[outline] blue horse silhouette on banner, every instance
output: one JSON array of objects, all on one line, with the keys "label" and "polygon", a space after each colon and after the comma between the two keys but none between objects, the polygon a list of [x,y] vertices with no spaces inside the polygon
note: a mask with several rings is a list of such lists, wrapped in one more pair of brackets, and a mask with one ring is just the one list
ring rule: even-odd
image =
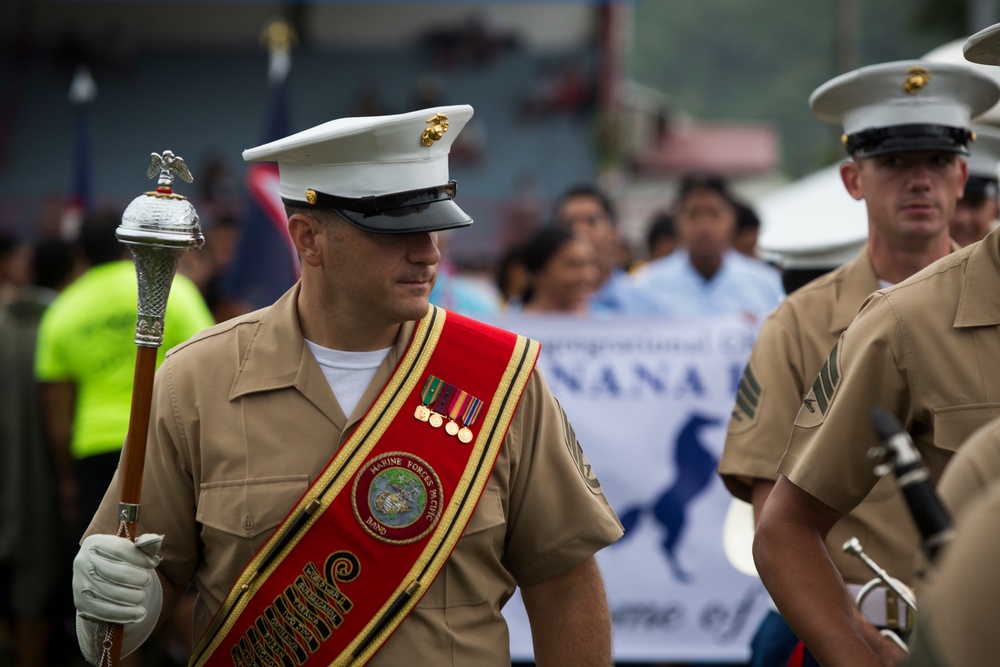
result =
[{"label": "blue horse silhouette on banner", "polygon": [[621,544],[632,535],[643,515],[648,514],[662,527],[665,534],[661,543],[671,572],[675,579],[685,583],[692,578],[681,566],[678,557],[678,547],[685,530],[688,510],[693,501],[707,490],[716,476],[717,459],[701,440],[701,432],[703,428],[722,425],[720,419],[694,412],[677,434],[673,453],[676,475],[669,487],[650,504],[641,504],[625,508],[620,517],[625,532],[623,538],[616,544]]}]

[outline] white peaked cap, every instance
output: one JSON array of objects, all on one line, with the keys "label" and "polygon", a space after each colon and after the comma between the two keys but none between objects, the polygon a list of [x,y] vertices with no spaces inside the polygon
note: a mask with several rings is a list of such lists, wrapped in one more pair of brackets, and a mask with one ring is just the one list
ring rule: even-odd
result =
[{"label": "white peaked cap", "polygon": [[441,230],[471,224],[472,220],[452,201],[456,186],[449,178],[448,156],[454,141],[474,113],[470,105],[453,105],[426,109],[394,115],[337,119],[243,152],[245,161],[273,161],[278,163],[280,195],[286,203],[299,206],[332,209],[353,224],[369,231],[388,233]]},{"label": "white peaked cap", "polygon": [[969,175],[977,177],[997,180],[998,176],[998,165],[1000,165],[1000,128],[993,126],[973,124],[972,128],[977,138],[972,145],[970,155],[967,160]]},{"label": "white peaked cap", "polygon": [[[964,55],[964,47],[968,40],[964,37],[940,45],[927,53],[920,59],[935,62],[945,62],[955,64],[965,65],[991,77],[1000,85],[1000,68],[995,63],[988,65],[971,62]],[[1000,125],[1000,102],[975,117],[971,118],[973,122]]]},{"label": "white peaked cap", "polygon": [[1000,64],[1000,23],[998,23],[979,31],[968,38],[963,48],[965,58],[970,62],[996,67]]},{"label": "white peaked cap", "polygon": [[810,97],[810,104],[816,116],[824,121],[843,126],[849,151],[865,156],[904,151],[933,150],[966,153],[970,120],[1000,101],[1000,85],[991,77],[965,65],[919,60],[906,60],[867,66],[839,76],[818,87]]}]

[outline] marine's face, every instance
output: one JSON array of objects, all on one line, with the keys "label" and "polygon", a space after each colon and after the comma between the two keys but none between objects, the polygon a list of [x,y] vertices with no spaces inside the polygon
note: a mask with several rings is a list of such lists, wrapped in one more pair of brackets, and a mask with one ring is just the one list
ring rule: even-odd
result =
[{"label": "marine's face", "polygon": [[865,199],[869,220],[878,234],[900,239],[920,239],[937,237],[946,230],[967,179],[967,167],[964,159],[954,153],[934,152],[910,152],[878,156],[845,163],[842,168],[845,186],[855,199]]},{"label": "marine's face", "polygon": [[984,238],[990,230],[993,223],[998,217],[998,204],[996,196],[987,196],[972,198],[968,197],[958,201],[956,208],[949,225],[949,232],[952,239],[963,247]]},{"label": "marine's face", "polygon": [[329,260],[325,266],[325,285],[331,304],[341,312],[350,313],[374,324],[395,323],[418,319],[426,315],[429,307],[429,296],[436,280],[437,268],[441,255],[437,245],[437,233],[377,234],[362,230],[335,216],[329,216],[325,238]]}]

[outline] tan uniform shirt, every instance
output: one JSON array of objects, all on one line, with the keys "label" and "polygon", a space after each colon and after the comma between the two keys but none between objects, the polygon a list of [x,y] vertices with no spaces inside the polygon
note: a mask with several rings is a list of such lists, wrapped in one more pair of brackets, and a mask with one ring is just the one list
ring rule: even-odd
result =
[{"label": "tan uniform shirt", "polygon": [[935,263],[900,284],[874,294],[838,342],[799,411],[787,450],[778,471],[810,494],[840,512],[848,513],[866,497],[877,480],[866,452],[879,441],[869,419],[869,410],[878,405],[896,416],[911,435],[935,482],[952,454],[975,429],[1000,414],[1000,375],[992,371],[1000,365],[1000,290],[992,289],[1000,280],[1000,231],[993,231],[979,244],[970,245]]},{"label": "tan uniform shirt", "polygon": [[975,431],[951,460],[942,475],[937,488],[938,495],[955,518],[975,499],[984,493],[987,487],[1000,480],[1000,420],[993,420]]},{"label": "tan uniform shirt", "polygon": [[921,594],[916,630],[912,639],[908,667],[959,667],[996,665],[1000,656],[1000,635],[997,631],[996,605],[1000,597],[1000,571],[997,567],[997,555],[1000,551],[1000,485],[993,483],[984,494],[970,504],[957,523],[957,538],[942,555],[940,563],[933,571],[928,584]]},{"label": "tan uniform shirt", "polygon": [[[866,298],[880,286],[866,249],[849,263],[813,281],[792,293],[765,321],[758,335],[740,386],[719,468],[723,480],[733,496],[749,502],[753,478],[774,481],[799,407],[838,338],[854,318]],[[918,548],[918,534],[910,523],[897,519],[907,511],[894,480],[888,477],[879,482],[863,503],[839,522],[830,532],[827,542],[833,562],[848,583],[864,584],[874,575],[857,557],[842,552],[843,544],[852,537],[858,537],[868,554],[896,577],[908,582],[913,552]]]},{"label": "tan uniform shirt", "polygon": [[[139,531],[165,534],[160,571],[173,583],[184,588],[193,578],[198,594],[194,617],[194,637],[200,637],[242,569],[328,463],[387,382],[412,333],[413,323],[404,324],[397,342],[350,417],[344,416],[319,366],[303,340],[296,313],[297,285],[270,308],[213,327],[172,352],[157,375],[145,468]],[[518,585],[531,586],[561,573],[622,536],[622,528],[592,475],[570,426],[538,371],[530,379],[482,498],[452,556],[423,599],[369,664],[474,665],[509,665],[508,633],[500,609]],[[118,482],[116,477],[89,531],[114,533]]]}]

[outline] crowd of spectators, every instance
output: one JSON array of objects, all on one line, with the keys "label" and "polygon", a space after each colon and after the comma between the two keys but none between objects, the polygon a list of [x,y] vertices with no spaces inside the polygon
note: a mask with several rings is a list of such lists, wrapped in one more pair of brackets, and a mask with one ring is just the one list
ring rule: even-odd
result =
[{"label": "crowd of spectators", "polygon": [[[682,179],[677,199],[670,208],[654,213],[647,226],[646,254],[636,262],[622,238],[613,201],[595,185],[583,184],[569,188],[556,199],[549,224],[544,224],[523,244],[511,243],[498,266],[497,291],[509,311],[680,316],[736,313],[759,321],[784,298],[780,271],[756,257],[756,245],[760,222],[752,207],[735,197],[722,176],[693,174]],[[538,301],[539,292],[548,296]],[[550,293],[556,284],[558,295]]]}]

